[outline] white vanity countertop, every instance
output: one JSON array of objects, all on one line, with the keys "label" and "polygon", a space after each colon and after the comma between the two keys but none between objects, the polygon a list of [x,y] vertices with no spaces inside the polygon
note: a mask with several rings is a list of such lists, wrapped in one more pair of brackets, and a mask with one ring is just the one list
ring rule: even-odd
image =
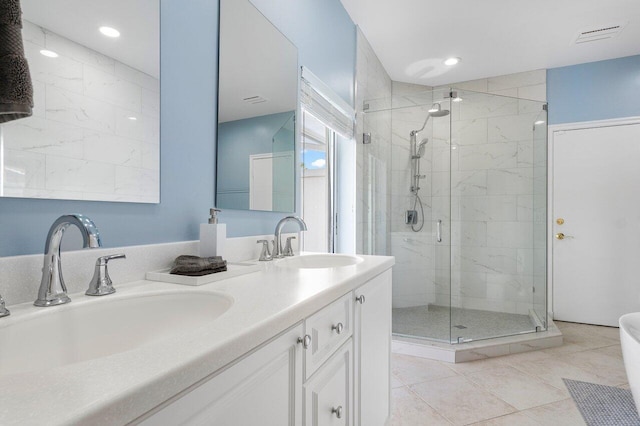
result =
[{"label": "white vanity countertop", "polygon": [[[358,256],[365,259],[358,264],[336,268],[316,269],[296,269],[279,267],[276,262],[265,262],[264,270],[197,287],[186,286],[150,281],[137,281],[125,284],[114,283],[119,296],[140,294],[151,291],[211,291],[225,293],[234,299],[234,304],[227,311],[208,326],[197,328],[176,337],[147,344],[131,351],[42,371],[6,375],[0,379],[0,425],[82,424],[103,425],[125,424],[132,421],[322,308],[334,300],[363,284],[394,265],[394,257],[372,256]],[[29,303],[11,306],[12,315],[1,320],[0,327],[8,325],[32,309],[67,309],[78,303],[108,303],[110,297],[92,298],[75,293],[70,304],[53,308],[35,308]]]}]

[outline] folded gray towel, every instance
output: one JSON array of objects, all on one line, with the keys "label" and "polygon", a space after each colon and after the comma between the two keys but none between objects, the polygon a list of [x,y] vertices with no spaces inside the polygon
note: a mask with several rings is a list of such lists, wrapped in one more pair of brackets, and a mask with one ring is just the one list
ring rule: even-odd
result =
[{"label": "folded gray towel", "polygon": [[0,123],[32,116],[33,98],[33,89],[27,61],[24,54],[21,29],[21,14],[19,0],[1,0],[0,5]]},{"label": "folded gray towel", "polygon": [[196,256],[182,255],[175,259],[173,267],[169,273],[174,274],[192,276],[201,276],[219,272],[227,271],[227,262],[220,256],[208,257],[204,258]]}]

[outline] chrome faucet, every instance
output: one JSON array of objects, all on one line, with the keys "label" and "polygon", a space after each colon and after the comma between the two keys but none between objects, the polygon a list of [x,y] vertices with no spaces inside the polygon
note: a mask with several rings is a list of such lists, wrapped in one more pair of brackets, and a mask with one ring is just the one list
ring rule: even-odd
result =
[{"label": "chrome faucet", "polygon": [[0,296],[0,318],[6,316],[10,315],[10,311],[5,307],[5,302],[1,295]]},{"label": "chrome faucet", "polygon": [[290,256],[294,253],[285,253],[282,246],[282,239],[281,237],[282,229],[286,223],[291,221],[297,223],[300,231],[307,231],[307,225],[301,218],[293,216],[287,216],[280,220],[276,226],[275,231],[275,244],[272,258],[281,258],[285,256]]},{"label": "chrome faucet", "polygon": [[99,232],[92,220],[85,216],[79,215],[65,215],[58,218],[52,225],[48,233],[45,248],[45,254],[42,278],[37,299],[34,303],[35,306],[45,307],[58,305],[67,303],[71,301],[66,292],[67,290],[63,279],[61,266],[60,249],[61,241],[65,231],[70,225],[74,225],[80,229],[83,239],[83,247],[97,248],[101,246],[101,242]]}]

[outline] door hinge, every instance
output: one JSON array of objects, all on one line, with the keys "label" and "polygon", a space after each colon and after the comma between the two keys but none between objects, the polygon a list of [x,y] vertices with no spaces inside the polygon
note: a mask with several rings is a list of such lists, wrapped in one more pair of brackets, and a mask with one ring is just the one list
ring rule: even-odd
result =
[{"label": "door hinge", "polygon": [[362,142],[364,144],[370,144],[371,142],[371,133],[363,133],[363,137]]}]

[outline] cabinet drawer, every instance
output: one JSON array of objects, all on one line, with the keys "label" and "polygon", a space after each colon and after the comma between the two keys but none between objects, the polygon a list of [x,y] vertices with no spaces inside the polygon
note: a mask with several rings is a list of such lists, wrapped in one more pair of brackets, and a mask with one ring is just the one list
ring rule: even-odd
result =
[{"label": "cabinet drawer", "polygon": [[305,426],[351,426],[353,422],[353,405],[352,398],[353,380],[352,341],[350,338],[318,371],[304,386],[304,412]]},{"label": "cabinet drawer", "polygon": [[353,329],[353,294],[350,292],[319,311],[305,321],[305,333],[311,337],[311,344],[305,352],[305,378],[308,379],[331,355],[336,350],[352,335]]}]

